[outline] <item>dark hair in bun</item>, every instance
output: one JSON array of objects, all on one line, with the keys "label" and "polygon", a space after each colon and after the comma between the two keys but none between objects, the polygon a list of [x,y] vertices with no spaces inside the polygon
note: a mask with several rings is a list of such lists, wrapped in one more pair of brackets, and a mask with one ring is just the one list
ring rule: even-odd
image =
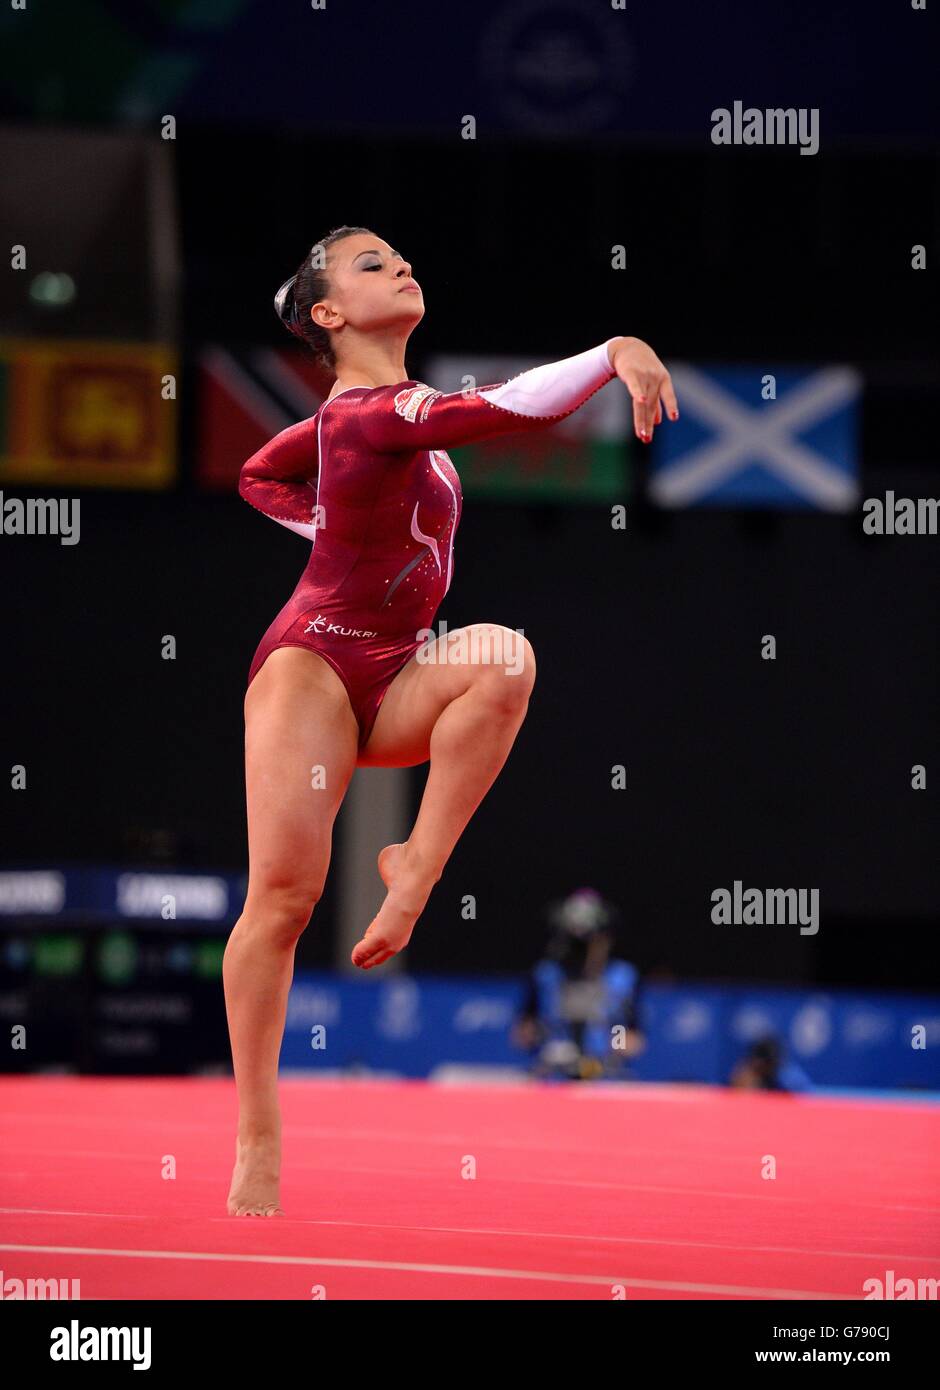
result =
[{"label": "dark hair in bun", "polygon": [[307,344],[326,368],[334,371],[336,365],[330,332],[316,324],[311,317],[311,308],[329,292],[329,283],[326,271],[326,252],[329,247],[348,236],[369,233],[369,228],[344,225],[331,231],[313,246],[296,273],[281,285],[274,298],[275,311],[289,332]]}]

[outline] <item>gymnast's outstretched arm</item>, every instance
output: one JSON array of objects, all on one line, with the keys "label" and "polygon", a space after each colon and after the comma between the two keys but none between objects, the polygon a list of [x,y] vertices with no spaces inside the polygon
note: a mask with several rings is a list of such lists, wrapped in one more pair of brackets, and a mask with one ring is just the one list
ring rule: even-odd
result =
[{"label": "gymnast's outstretched arm", "polygon": [[375,388],[358,398],[359,423],[368,444],[382,453],[427,448],[446,448],[514,431],[543,427],[568,416],[606,384],[619,375],[633,395],[635,423],[639,437],[650,438],[653,426],[661,420],[660,400],[674,419],[677,410],[668,373],[653,351],[638,339],[618,337],[571,357],[531,369],[505,382],[447,394],[418,381]]}]

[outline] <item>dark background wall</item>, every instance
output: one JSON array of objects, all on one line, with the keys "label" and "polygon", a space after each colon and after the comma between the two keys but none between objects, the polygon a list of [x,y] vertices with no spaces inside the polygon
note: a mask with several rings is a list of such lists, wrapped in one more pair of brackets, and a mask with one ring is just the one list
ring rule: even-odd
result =
[{"label": "dark background wall", "polygon": [[[634,949],[647,964],[687,973],[814,977],[839,918],[847,935],[836,969],[845,980],[925,981],[940,900],[936,798],[910,790],[911,764],[936,765],[938,575],[932,538],[859,539],[854,521],[796,516],[760,524],[730,516],[682,516],[658,531],[634,519],[626,532],[614,532],[600,509],[530,513],[479,502],[467,509],[457,550],[458,580],[442,615],[451,627],[487,619],[525,628],[539,656],[539,681],[524,731],[499,782],[458,848],[411,951],[415,968],[516,969],[531,956],[543,901],[582,883],[597,884],[621,903]],[[24,547],[17,566],[18,603],[7,619],[4,758],[29,765],[30,789],[3,835],[7,860],[137,859],[150,831],[167,828],[183,863],[239,867],[245,860],[240,705],[247,665],[272,609],[288,595],[304,562],[305,547],[230,500],[154,498],[143,522],[136,498],[83,498],[83,544]],[[726,937],[708,921],[709,892],[738,878],[750,886],[818,886],[826,929],[817,940],[782,928]],[[306,939],[314,959],[328,959],[329,901]],[[760,660],[760,638],[771,631],[779,642],[776,662]],[[477,896],[477,923],[460,922],[461,897]],[[163,633],[178,637],[177,661],[159,660]],[[627,767],[627,790],[610,789],[614,763]]]}]

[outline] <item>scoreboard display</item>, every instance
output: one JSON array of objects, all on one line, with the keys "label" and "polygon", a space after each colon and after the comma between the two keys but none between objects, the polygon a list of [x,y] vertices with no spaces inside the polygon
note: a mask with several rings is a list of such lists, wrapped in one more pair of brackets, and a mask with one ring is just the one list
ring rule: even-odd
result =
[{"label": "scoreboard display", "polygon": [[[222,982],[222,956],[239,901],[239,882],[218,874],[185,876],[147,873],[29,870],[0,874],[0,1035],[5,1039],[0,1070],[8,1072],[64,1071],[119,1075],[229,1072],[230,1059]],[[185,916],[172,915],[181,904]]]}]

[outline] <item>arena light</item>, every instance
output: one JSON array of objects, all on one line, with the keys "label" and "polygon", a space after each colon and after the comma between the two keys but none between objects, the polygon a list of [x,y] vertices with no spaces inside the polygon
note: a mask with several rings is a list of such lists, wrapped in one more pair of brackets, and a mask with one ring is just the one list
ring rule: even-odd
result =
[{"label": "arena light", "polygon": [[44,271],[34,277],[29,288],[29,296],[32,303],[43,308],[61,308],[73,302],[76,296],[76,287],[75,282],[69,273]]}]

